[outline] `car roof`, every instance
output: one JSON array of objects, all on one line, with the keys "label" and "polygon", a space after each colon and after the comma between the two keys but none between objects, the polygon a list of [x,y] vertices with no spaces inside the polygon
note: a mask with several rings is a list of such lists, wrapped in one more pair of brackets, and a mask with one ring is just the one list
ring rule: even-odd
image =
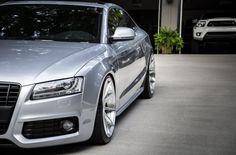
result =
[{"label": "car roof", "polygon": [[98,1],[90,1],[82,0],[84,1],[74,0],[68,0],[70,1],[62,0],[46,0],[42,1],[34,0],[13,0],[0,4],[0,6],[7,5],[13,5],[30,4],[48,4],[65,5],[69,5],[86,6],[92,7],[105,8],[110,8],[112,6],[117,6],[117,5],[110,3],[106,3]]}]

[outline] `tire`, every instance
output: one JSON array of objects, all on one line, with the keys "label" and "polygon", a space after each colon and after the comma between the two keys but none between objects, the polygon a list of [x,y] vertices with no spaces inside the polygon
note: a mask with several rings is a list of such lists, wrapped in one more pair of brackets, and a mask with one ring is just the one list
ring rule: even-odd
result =
[{"label": "tire", "polygon": [[100,95],[95,121],[94,129],[91,139],[90,137],[90,142],[94,144],[103,145],[108,143],[111,141],[113,133],[115,128],[116,114],[116,103],[115,90],[114,83],[112,77],[108,75],[105,79],[104,81]]},{"label": "tire", "polygon": [[144,90],[141,95],[140,97],[143,98],[148,99],[152,98],[155,90],[155,80],[156,82],[155,77],[155,61],[154,54],[151,54],[148,65],[148,67],[146,75],[143,86],[144,86]]}]

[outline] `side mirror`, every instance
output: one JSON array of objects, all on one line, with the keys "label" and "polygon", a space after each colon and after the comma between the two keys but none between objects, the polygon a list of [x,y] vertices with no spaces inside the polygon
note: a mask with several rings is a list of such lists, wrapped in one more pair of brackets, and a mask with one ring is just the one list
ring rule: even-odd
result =
[{"label": "side mirror", "polygon": [[133,40],[135,37],[135,33],[133,29],[126,27],[117,27],[115,31],[113,36],[112,36],[109,38],[113,41],[120,41]]}]

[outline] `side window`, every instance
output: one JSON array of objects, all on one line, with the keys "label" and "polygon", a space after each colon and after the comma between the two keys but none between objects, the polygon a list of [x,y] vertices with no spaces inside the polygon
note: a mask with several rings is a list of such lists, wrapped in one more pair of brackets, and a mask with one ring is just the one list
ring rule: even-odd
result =
[{"label": "side window", "polygon": [[132,28],[132,29],[136,26],[132,19],[130,17],[125,11],[124,13],[125,20],[126,24],[126,27]]},{"label": "side window", "polygon": [[109,36],[113,35],[115,31],[116,28],[119,27],[123,17],[123,12],[121,10],[114,8],[110,10],[108,17],[108,24]]},{"label": "side window", "polygon": [[110,10],[108,17],[108,24],[109,36],[113,35],[115,31],[116,28],[119,27],[125,27],[134,28],[135,26],[134,22],[131,19],[126,12],[122,11],[123,10],[116,8],[114,8]]}]

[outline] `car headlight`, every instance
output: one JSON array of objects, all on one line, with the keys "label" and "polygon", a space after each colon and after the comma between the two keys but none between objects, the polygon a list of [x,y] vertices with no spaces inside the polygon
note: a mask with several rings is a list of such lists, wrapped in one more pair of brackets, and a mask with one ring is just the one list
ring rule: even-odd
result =
[{"label": "car headlight", "polygon": [[206,21],[199,21],[196,25],[196,27],[204,27],[206,25]]},{"label": "car headlight", "polygon": [[79,77],[75,77],[77,78],[72,78],[59,80],[42,83],[36,84],[33,90],[31,98],[33,100],[43,99],[48,98],[56,97],[73,94],[78,93],[82,91],[82,88],[83,78]]}]

